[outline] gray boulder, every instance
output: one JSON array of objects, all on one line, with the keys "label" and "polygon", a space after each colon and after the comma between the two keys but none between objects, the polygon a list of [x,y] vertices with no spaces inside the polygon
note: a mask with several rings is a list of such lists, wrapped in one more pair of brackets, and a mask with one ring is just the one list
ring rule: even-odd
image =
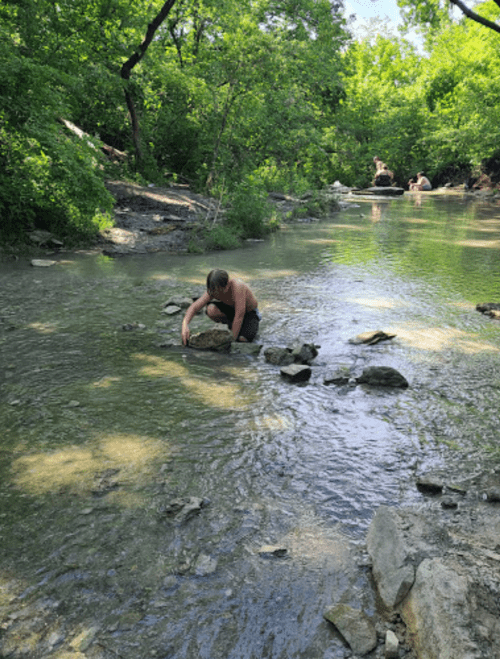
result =
[{"label": "gray boulder", "polygon": [[475,598],[469,590],[469,579],[455,570],[440,558],[428,559],[422,561],[418,568],[414,585],[407,599],[402,605],[402,617],[408,628],[408,632],[412,635],[417,656],[421,659],[481,659],[487,656],[481,652],[475,640],[473,630],[469,630],[471,603]]},{"label": "gray boulder", "polygon": [[189,347],[199,350],[209,350],[217,352],[222,352],[229,353],[231,349],[231,344],[233,340],[233,335],[229,330],[211,329],[190,336],[188,343]]},{"label": "gray boulder", "polygon": [[338,604],[327,608],[324,612],[324,618],[333,624],[349,645],[353,652],[360,655],[364,655],[372,651],[377,645],[377,634],[374,625],[364,612],[361,611],[344,604]]},{"label": "gray boulder", "polygon": [[394,368],[382,366],[375,366],[364,369],[361,375],[356,380],[358,384],[366,384],[374,386],[379,386],[401,388],[407,388],[409,385],[408,381]]},{"label": "gray boulder", "polygon": [[397,513],[391,508],[382,505],[377,511],[370,526],[367,537],[367,548],[371,558],[373,575],[381,598],[386,607],[393,608],[397,606],[409,592],[415,579],[415,569],[409,562],[409,556],[397,523]]}]

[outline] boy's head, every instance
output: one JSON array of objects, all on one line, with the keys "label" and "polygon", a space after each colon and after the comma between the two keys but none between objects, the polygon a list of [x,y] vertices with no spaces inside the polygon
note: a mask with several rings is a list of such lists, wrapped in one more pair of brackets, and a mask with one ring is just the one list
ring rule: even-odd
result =
[{"label": "boy's head", "polygon": [[207,277],[207,290],[211,295],[216,292],[217,289],[225,289],[228,283],[229,279],[228,273],[225,270],[215,269],[211,270]]}]

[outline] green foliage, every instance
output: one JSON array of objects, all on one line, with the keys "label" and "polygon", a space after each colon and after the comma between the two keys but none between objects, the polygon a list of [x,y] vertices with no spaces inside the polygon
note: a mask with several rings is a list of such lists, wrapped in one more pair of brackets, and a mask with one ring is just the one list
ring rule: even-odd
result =
[{"label": "green foliage", "polygon": [[210,250],[222,250],[235,249],[241,245],[240,233],[234,227],[221,224],[216,224],[208,227],[204,238],[206,248]]},{"label": "green foliage", "polygon": [[111,211],[112,203],[98,172],[98,151],[95,145],[65,133],[62,124],[57,123],[57,117],[65,115],[66,107],[60,87],[64,82],[64,76],[49,67],[33,63],[30,59],[16,55],[3,44],[0,57],[3,74],[0,84],[0,104],[3,109],[0,115],[0,192],[1,240],[19,240],[32,228],[43,227],[64,236],[75,235],[86,237],[96,233],[106,212]]},{"label": "green foliage", "polygon": [[[451,20],[448,0],[399,0],[408,24],[418,25],[425,38],[427,53],[421,56],[405,40],[383,32],[359,42],[349,40],[342,11],[328,0],[297,0],[293,3],[276,0],[178,0],[125,86],[135,105],[143,154],[134,179],[151,181],[180,180],[190,182],[193,188],[214,193],[222,188],[230,209],[224,224],[211,226],[205,238],[212,247],[233,245],[244,239],[265,236],[274,220],[265,195],[271,190],[297,195],[339,180],[347,185],[368,186],[374,175],[373,156],[378,155],[388,163],[400,185],[422,168],[431,177],[478,167],[485,158],[495,157],[500,135],[500,87],[498,34],[468,20]],[[5,0],[0,6],[0,187],[0,208],[3,236],[19,237],[35,226],[44,226],[64,235],[91,235],[106,218],[112,203],[102,181],[110,171],[100,157],[100,140],[130,154],[135,148],[120,69],[138,49],[164,0],[60,0]],[[490,21],[498,21],[500,9],[493,0],[473,8]],[[59,120],[70,120],[93,137],[82,140],[65,130]],[[306,211],[316,215],[323,210],[317,206]]]},{"label": "green foliage", "polygon": [[269,223],[273,217],[273,208],[267,199],[267,195],[260,185],[249,178],[237,187],[229,196],[229,209],[224,223],[235,232],[241,239],[254,238],[261,238],[270,232]]}]

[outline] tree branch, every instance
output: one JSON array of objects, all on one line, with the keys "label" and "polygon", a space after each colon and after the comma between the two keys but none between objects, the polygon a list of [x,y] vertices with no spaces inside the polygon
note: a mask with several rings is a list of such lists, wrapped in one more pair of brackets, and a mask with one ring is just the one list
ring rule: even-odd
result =
[{"label": "tree branch", "polygon": [[148,26],[145,38],[138,48],[128,60],[122,65],[121,72],[121,77],[127,81],[130,77],[131,71],[135,66],[144,56],[148,48],[152,41],[157,30],[168,15],[170,11],[175,3],[175,0],[166,0],[161,10]]},{"label": "tree branch", "polygon": [[[460,0],[450,0],[451,3],[455,5],[469,18],[474,21],[499,33],[500,33],[500,26],[493,22],[479,15],[471,10]],[[500,5],[499,1],[495,0],[496,3]]]}]

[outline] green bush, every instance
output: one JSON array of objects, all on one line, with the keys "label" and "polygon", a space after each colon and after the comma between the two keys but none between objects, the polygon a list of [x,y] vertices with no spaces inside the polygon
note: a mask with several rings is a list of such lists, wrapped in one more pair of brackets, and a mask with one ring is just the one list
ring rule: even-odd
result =
[{"label": "green bush", "polygon": [[241,245],[241,240],[238,233],[236,233],[231,227],[220,224],[217,224],[209,227],[205,236],[206,249],[218,249],[222,250],[235,249]]},{"label": "green bush", "polygon": [[261,238],[268,234],[270,230],[269,224],[273,217],[273,209],[267,198],[267,194],[260,186],[253,183],[250,176],[247,180],[240,184],[228,197],[228,203],[229,207],[225,221],[226,225],[232,229],[235,234],[239,235],[241,239],[254,238]]}]

